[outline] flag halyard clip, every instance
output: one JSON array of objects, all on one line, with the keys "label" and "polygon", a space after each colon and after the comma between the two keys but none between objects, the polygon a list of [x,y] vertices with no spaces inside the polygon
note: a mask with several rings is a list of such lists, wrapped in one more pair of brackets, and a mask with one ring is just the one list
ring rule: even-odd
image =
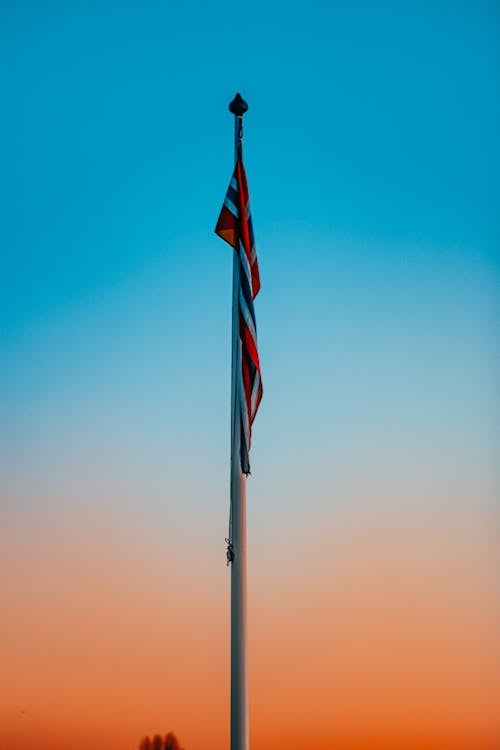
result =
[{"label": "flag halyard clip", "polygon": [[228,566],[233,562],[234,558],[234,552],[233,545],[230,539],[226,538],[225,540],[227,545],[226,554],[227,561],[226,566]]}]

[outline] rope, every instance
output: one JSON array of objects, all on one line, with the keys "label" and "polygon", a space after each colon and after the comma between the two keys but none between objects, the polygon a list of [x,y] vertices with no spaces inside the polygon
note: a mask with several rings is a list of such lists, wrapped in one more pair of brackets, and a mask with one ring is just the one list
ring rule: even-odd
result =
[{"label": "rope", "polygon": [[[232,540],[232,496],[230,499],[228,531],[228,536],[225,540],[227,547],[226,551],[227,567],[234,561],[234,550]],[[236,155],[240,158],[242,154],[243,138],[243,115],[236,115],[237,126],[236,137]],[[234,449],[234,438],[235,420],[238,418],[237,413],[237,382],[235,374],[233,374],[234,380],[234,390],[233,399],[235,411],[233,415],[233,422],[231,426],[232,433],[231,438],[232,452]],[[232,461],[237,459],[231,455],[231,472],[232,470]],[[235,361],[231,365],[235,367]]]}]

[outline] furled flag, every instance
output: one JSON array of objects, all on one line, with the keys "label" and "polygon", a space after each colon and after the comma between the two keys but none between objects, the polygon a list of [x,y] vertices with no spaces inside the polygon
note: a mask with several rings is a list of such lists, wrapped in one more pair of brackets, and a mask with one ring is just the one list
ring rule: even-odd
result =
[{"label": "furled flag", "polygon": [[252,425],[263,393],[257,344],[256,322],[253,302],[260,288],[259,271],[254,240],[247,182],[244,168],[240,152],[216,227],[215,232],[233,247],[239,256],[240,278],[239,301],[239,336],[241,344],[241,357],[236,374],[239,412],[241,416],[241,469],[244,474],[250,474],[249,455]]}]

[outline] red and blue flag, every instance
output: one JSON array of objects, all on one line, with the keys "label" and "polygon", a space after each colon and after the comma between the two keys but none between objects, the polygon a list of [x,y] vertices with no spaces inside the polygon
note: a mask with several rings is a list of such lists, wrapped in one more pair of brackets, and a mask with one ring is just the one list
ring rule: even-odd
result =
[{"label": "red and blue flag", "polygon": [[239,280],[238,311],[240,354],[236,375],[237,387],[237,405],[241,422],[241,469],[244,474],[250,474],[249,456],[252,426],[263,392],[257,343],[256,322],[254,308],[254,300],[260,288],[259,270],[254,240],[247,181],[240,151],[217,223],[215,232],[233,247],[239,258]]}]

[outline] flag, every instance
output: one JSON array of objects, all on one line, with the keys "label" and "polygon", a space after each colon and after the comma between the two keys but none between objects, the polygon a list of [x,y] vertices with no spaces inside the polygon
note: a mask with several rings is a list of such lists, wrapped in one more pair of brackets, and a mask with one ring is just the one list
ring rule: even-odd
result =
[{"label": "flag", "polygon": [[263,392],[258,352],[254,300],[260,288],[259,270],[254,240],[247,181],[240,151],[217,223],[215,232],[233,247],[239,258],[239,276],[238,315],[240,350],[241,355],[238,359],[236,378],[237,383],[236,418],[240,417],[241,427],[241,443],[240,447],[241,469],[244,474],[250,474],[249,456],[252,426]]}]

